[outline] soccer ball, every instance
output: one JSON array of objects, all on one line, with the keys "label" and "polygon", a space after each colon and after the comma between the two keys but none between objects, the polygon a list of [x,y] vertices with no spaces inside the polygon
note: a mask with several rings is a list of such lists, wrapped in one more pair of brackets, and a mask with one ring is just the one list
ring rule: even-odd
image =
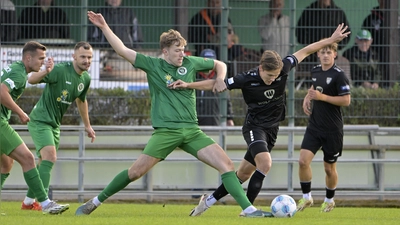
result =
[{"label": "soccer ball", "polygon": [[281,218],[293,217],[295,215],[297,208],[296,202],[295,201],[291,196],[287,195],[280,195],[276,197],[275,197],[271,204],[270,208],[272,213],[274,217]]}]

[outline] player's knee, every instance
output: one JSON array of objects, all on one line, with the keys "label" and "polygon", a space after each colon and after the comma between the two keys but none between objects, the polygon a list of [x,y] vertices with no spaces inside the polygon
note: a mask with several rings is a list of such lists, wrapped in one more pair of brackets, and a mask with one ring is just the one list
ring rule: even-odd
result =
[{"label": "player's knee", "polygon": [[255,158],[257,154],[261,153],[262,152],[269,152],[268,145],[265,141],[259,141],[251,143],[248,150],[249,150],[253,158]]}]

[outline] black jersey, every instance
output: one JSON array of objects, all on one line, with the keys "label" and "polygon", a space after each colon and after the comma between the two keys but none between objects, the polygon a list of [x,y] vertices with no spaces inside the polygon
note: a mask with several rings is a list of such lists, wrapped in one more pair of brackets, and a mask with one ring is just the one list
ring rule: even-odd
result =
[{"label": "black jersey", "polygon": [[267,128],[279,125],[279,122],[285,119],[285,100],[286,102],[285,95],[286,83],[289,71],[297,65],[297,58],[292,55],[283,58],[283,67],[280,74],[271,85],[266,85],[260,76],[258,67],[239,74],[226,80],[227,89],[241,89],[242,91],[243,97],[248,107],[245,123],[244,125],[248,125],[259,126]]},{"label": "black jersey", "polygon": [[[315,90],[317,90],[326,95],[333,96],[339,96],[346,95],[350,94],[350,83],[348,79],[342,69],[335,65],[334,65],[329,69],[323,72],[321,65],[317,65],[311,70],[312,84]],[[310,117],[308,126],[309,128],[323,132],[337,131],[343,129],[343,120],[342,116],[341,107],[322,101],[317,101],[313,100],[313,104],[312,113]]]}]

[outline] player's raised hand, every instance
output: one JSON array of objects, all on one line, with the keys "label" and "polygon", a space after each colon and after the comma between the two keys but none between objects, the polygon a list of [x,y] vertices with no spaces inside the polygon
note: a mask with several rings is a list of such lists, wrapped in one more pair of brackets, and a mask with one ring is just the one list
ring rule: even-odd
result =
[{"label": "player's raised hand", "polygon": [[44,67],[47,73],[50,73],[54,67],[54,61],[52,57],[49,57],[46,61],[44,65]]},{"label": "player's raised hand", "polygon": [[100,28],[104,27],[106,24],[106,22],[103,16],[99,13],[95,13],[92,11],[88,11],[87,16],[88,14],[88,19],[96,26]]},{"label": "player's raised hand", "polygon": [[348,27],[347,24],[345,27],[344,23],[342,23],[338,25],[335,31],[331,36],[332,40],[333,38],[335,42],[339,42],[345,38],[349,36],[348,35],[352,32],[348,31],[346,33],[346,31]]}]

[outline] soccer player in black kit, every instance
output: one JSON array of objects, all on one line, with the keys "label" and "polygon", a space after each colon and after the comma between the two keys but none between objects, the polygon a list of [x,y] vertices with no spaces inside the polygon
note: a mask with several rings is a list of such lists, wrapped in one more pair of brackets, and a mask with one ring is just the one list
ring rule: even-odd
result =
[{"label": "soccer player in black kit", "polygon": [[[347,26],[340,24],[331,37],[311,44],[303,48],[291,55],[287,56],[282,60],[277,52],[270,50],[266,50],[262,55],[259,66],[255,68],[232,77],[225,80],[228,89],[242,89],[243,97],[248,107],[248,111],[246,117],[242,130],[243,136],[248,146],[247,151],[236,173],[239,180],[242,183],[251,178],[248,185],[247,196],[252,204],[260,191],[265,177],[272,165],[272,161],[270,153],[275,144],[279,127],[279,122],[285,119],[285,89],[289,71],[296,66],[306,57],[324,47],[340,41],[349,35],[350,32],[346,32]],[[228,194],[224,186],[220,185],[214,193],[210,195],[206,194],[202,195],[198,205],[191,211],[190,216],[199,216],[220,199]],[[215,81],[209,80],[187,83],[179,80],[170,85],[173,88],[189,88],[201,90],[211,90]]]},{"label": "soccer player in black kit", "polygon": [[[316,153],[322,146],[324,166],[326,175],[325,179],[326,187],[326,196],[321,208],[321,212],[331,212],[336,205],[333,199],[338,181],[338,175],[336,169],[336,160],[342,155],[343,141],[343,120],[341,110],[341,106],[349,106],[351,101],[350,92],[350,84],[349,80],[341,69],[337,67],[334,60],[337,55],[338,43],[334,43],[319,50],[317,54],[321,64],[315,67],[311,70],[312,86],[309,90],[303,102],[303,109],[306,114],[310,116],[308,124],[301,147],[299,161],[299,175],[303,198],[299,200],[297,207],[297,211],[301,211],[305,208],[313,205],[313,199],[311,195],[311,186],[312,172],[310,164]],[[310,102],[313,101],[312,108]]]}]

